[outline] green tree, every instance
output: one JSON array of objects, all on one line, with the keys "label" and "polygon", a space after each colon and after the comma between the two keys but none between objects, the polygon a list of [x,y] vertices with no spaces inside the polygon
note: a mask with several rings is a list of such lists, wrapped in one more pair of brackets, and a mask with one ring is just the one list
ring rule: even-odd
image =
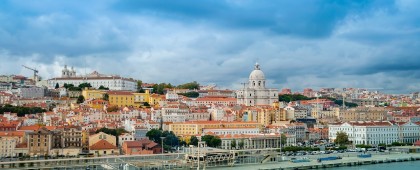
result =
[{"label": "green tree", "polygon": [[199,89],[200,86],[199,83],[198,83],[195,81],[192,82],[183,84],[177,86],[177,88],[186,89],[194,90],[195,89]]},{"label": "green tree", "polygon": [[64,84],[64,86],[67,90],[72,91],[82,91],[82,88],[78,87],[76,87],[72,84]]},{"label": "green tree", "polygon": [[372,148],[372,146],[371,145],[359,144],[355,146],[358,148]]},{"label": "green tree", "polygon": [[180,95],[187,96],[185,97],[195,98],[199,97],[199,93],[194,91],[190,91],[192,92],[182,93],[177,93]]},{"label": "green tree", "polygon": [[84,102],[85,100],[84,96],[83,95],[79,95],[79,97],[77,99],[77,103],[79,104]]},{"label": "green tree", "polygon": [[198,146],[198,142],[199,142],[198,138],[195,136],[191,136],[191,138],[189,144],[190,145]]},{"label": "green tree", "polygon": [[55,89],[58,89],[59,88],[59,84],[57,83],[56,82]]},{"label": "green tree", "polygon": [[82,90],[86,88],[86,87],[90,88],[88,87],[92,87],[90,83],[81,83],[81,85],[80,83],[78,87],[82,89]]},{"label": "green tree", "polygon": [[203,141],[208,145],[206,146],[213,147],[217,147],[221,145],[221,139],[217,136],[209,135],[205,135],[202,137],[202,141]]},{"label": "green tree", "polygon": [[244,140],[242,139],[238,144],[239,148],[242,149],[244,148]]},{"label": "green tree", "polygon": [[143,81],[139,80],[137,82],[137,92],[140,93],[144,93],[145,92],[142,86],[142,82]]},{"label": "green tree", "polygon": [[109,101],[109,94],[107,93],[105,93],[103,99],[104,100]]},{"label": "green tree", "polygon": [[281,146],[285,146],[287,143],[287,136],[285,134],[281,134]]},{"label": "green tree", "polygon": [[346,145],[350,143],[349,138],[348,140],[348,135],[344,132],[337,132],[336,136],[335,143],[341,145]]},{"label": "green tree", "polygon": [[391,145],[394,146],[404,146],[404,143],[394,142],[392,142]]},{"label": "green tree", "polygon": [[179,144],[179,140],[177,136],[171,131],[165,131],[162,133],[162,137],[166,137],[164,139],[164,144],[172,147],[180,145]]},{"label": "green tree", "polygon": [[27,114],[33,114],[46,112],[46,110],[42,108],[38,107],[30,107],[14,106],[7,104],[0,107],[0,114],[4,114],[4,112],[8,112],[17,113],[18,118],[19,117],[22,117],[26,115]]},{"label": "green tree", "polygon": [[284,95],[279,95],[279,101],[289,102],[292,101],[307,100],[311,99],[303,95],[299,94],[282,94]]},{"label": "green tree", "polygon": [[179,144],[181,145],[179,146],[186,146],[188,144],[183,140],[182,141],[181,140]]},{"label": "green tree", "polygon": [[102,90],[109,90],[109,88],[105,87],[102,85],[97,89]]},{"label": "green tree", "polygon": [[169,83],[170,84],[163,83],[159,83],[161,84],[156,84],[152,86],[153,90],[153,92],[157,93],[158,94],[164,94],[165,92],[165,88],[173,88],[173,86]]},{"label": "green tree", "polygon": [[103,132],[107,134],[112,135],[116,137],[116,141],[118,144],[118,139],[119,141],[118,136],[119,136],[125,133],[128,133],[125,129],[121,128],[114,129],[110,129],[103,127],[105,128],[98,129],[96,132],[96,133]]},{"label": "green tree", "polygon": [[146,136],[151,140],[159,144],[161,143],[161,138],[160,138],[162,135],[162,131],[161,131],[157,129],[152,129],[150,130],[146,133]]},{"label": "green tree", "polygon": [[234,138],[231,142],[231,149],[235,149],[236,147],[236,140]]},{"label": "green tree", "polygon": [[146,101],[143,105],[147,107],[150,107],[150,104],[147,102]]}]

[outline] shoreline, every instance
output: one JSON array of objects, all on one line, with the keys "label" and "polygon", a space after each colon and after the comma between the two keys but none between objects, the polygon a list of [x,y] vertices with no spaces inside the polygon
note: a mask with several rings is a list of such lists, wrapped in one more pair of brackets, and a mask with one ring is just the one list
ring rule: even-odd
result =
[{"label": "shoreline", "polygon": [[359,166],[375,164],[380,164],[393,163],[413,161],[420,161],[420,153],[394,153],[387,155],[373,155],[369,158],[348,157],[344,157],[341,159],[328,161],[318,162],[312,158],[310,162],[293,163],[288,161],[287,162],[283,162],[264,164],[243,165],[231,167],[224,167],[227,169],[237,169],[246,170],[250,169],[269,170],[293,170],[316,169],[333,168],[342,167]]}]

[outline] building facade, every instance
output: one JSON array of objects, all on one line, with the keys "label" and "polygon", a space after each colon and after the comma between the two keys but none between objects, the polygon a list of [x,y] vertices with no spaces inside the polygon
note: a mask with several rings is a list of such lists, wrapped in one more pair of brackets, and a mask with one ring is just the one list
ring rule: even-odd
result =
[{"label": "building facade", "polygon": [[28,133],[28,139],[29,155],[34,156],[43,156],[48,155],[51,149],[52,144],[53,140],[53,132],[44,127],[40,128],[36,131]]},{"label": "building facade", "polygon": [[258,63],[256,63],[254,69],[251,73],[249,77],[249,82],[243,85],[245,86],[240,90],[237,91],[237,103],[240,104],[248,106],[265,105],[270,105],[277,101],[278,101],[278,90],[276,89],[269,89],[265,87],[266,85],[266,81],[264,73],[261,71],[260,66]]},{"label": "building facade", "polygon": [[85,76],[76,76],[76,73],[71,70],[67,69],[66,65],[62,71],[62,75],[61,77],[53,78],[48,80],[48,88],[55,88],[57,82],[60,87],[61,87],[65,84],[72,84],[75,86],[77,86],[83,83],[90,83],[92,87],[97,89],[101,86],[107,87],[111,90],[119,90],[136,91],[137,89],[137,81],[131,78],[125,78],[120,76],[114,75],[104,75],[99,73],[95,71]]},{"label": "building facade", "polygon": [[[353,122],[349,122],[334,124],[329,124],[329,137],[330,141],[336,140],[337,132],[344,132],[348,135],[349,139],[354,145],[361,144],[373,145],[384,144],[390,144],[394,142],[398,142],[405,137],[402,137],[408,133],[409,133],[406,128],[400,128],[396,125],[388,121],[367,121],[369,122],[361,121]],[[411,125],[405,125],[408,126],[413,126]],[[418,138],[418,132],[417,135]]]}]

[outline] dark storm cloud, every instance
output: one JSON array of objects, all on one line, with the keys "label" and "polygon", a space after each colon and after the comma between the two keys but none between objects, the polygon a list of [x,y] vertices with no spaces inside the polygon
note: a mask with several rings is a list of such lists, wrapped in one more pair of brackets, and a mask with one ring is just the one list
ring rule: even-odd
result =
[{"label": "dark storm cloud", "polygon": [[133,0],[129,1],[119,1],[116,5],[116,11],[150,15],[158,17],[173,19],[188,23],[207,22],[213,22],[219,26],[233,27],[236,29],[256,29],[254,28],[265,29],[272,33],[283,35],[291,35],[311,38],[324,37],[330,35],[338,23],[349,14],[356,13],[364,14],[374,8],[387,8],[392,7],[394,1],[369,1],[365,0],[353,1],[342,1],[338,0],[320,1],[309,0],[303,1],[256,1],[252,0],[248,1],[218,1],[208,0],[200,1],[190,0],[172,1],[158,0],[152,1]]},{"label": "dark storm cloud", "polygon": [[307,87],[380,87],[391,93],[404,93],[420,89],[419,71],[420,23],[419,1],[392,1],[386,0],[368,1],[318,0],[296,1],[272,1],[238,0],[215,1],[211,0],[195,1],[165,1],[161,0],[147,1],[63,1],[46,0],[41,2],[15,1],[0,1],[0,74],[19,74],[30,75],[30,71],[22,69],[20,65],[25,64],[39,68],[41,75],[47,78],[59,75],[61,67],[65,64],[75,66],[79,74],[89,73],[94,70],[108,74],[119,74],[140,79],[146,82],[169,82],[176,84],[195,80],[204,84],[215,83],[222,87],[239,88],[242,82],[246,82],[255,62],[259,62],[268,79],[270,87],[281,88],[285,87],[300,90]]}]

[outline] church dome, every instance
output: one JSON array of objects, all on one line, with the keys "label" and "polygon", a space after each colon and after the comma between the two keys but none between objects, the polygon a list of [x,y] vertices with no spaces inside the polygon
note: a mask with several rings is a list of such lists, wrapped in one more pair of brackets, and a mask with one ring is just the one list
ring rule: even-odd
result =
[{"label": "church dome", "polygon": [[251,79],[260,80],[265,79],[265,75],[264,75],[263,71],[260,70],[260,67],[258,63],[256,63],[254,69],[251,73],[249,77],[250,81]]}]

